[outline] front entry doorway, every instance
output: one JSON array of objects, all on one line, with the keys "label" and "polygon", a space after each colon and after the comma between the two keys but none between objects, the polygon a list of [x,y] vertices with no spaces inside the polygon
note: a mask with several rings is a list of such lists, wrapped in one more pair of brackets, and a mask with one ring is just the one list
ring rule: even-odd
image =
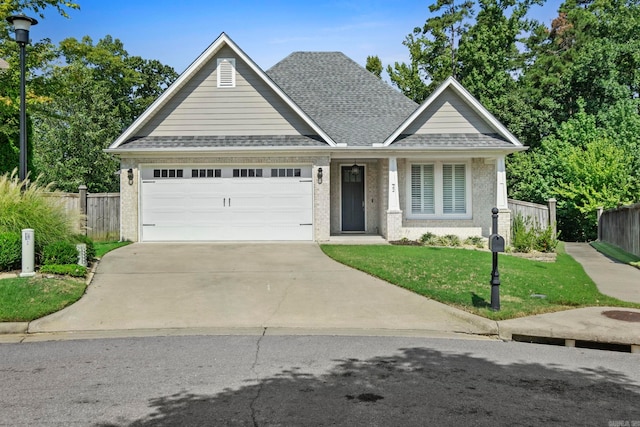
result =
[{"label": "front entry doorway", "polygon": [[342,166],[341,170],[342,180],[342,232],[365,232],[365,201],[364,166]]}]

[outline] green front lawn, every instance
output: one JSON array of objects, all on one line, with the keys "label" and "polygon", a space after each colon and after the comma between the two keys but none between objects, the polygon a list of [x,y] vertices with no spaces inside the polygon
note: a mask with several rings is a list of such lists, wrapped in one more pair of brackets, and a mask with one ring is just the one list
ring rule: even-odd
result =
[{"label": "green front lawn", "polygon": [[85,279],[59,278],[34,278],[10,278],[0,280],[0,318],[1,322],[9,322],[30,321],[58,311],[75,302],[83,295],[86,288]]},{"label": "green front lawn", "polygon": [[[492,253],[484,251],[438,247],[400,246],[372,246],[322,245],[322,250],[329,256],[337,261],[419,294],[488,318],[499,320],[586,306],[616,306],[640,308],[640,304],[626,303],[599,293],[595,285],[576,261],[564,252],[560,246],[556,262],[552,263],[533,261],[503,254],[499,255],[501,310],[497,312],[490,311]],[[545,299],[531,295],[546,295]]]},{"label": "green front lawn", "polygon": [[[30,321],[58,311],[80,299],[86,290],[85,278],[76,279],[64,276],[52,278],[39,277],[27,278],[8,278],[0,280],[0,322],[7,322]],[[130,244],[130,242],[98,242],[94,244],[96,251],[96,256],[101,257],[108,252],[117,248]]]}]

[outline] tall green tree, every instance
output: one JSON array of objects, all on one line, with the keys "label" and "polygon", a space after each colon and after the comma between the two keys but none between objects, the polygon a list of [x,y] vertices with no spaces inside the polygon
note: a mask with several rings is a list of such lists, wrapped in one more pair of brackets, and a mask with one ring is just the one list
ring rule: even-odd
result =
[{"label": "tall green tree", "polygon": [[[19,48],[15,42],[12,29],[5,17],[23,12],[33,11],[40,19],[45,18],[45,10],[54,9],[56,13],[66,17],[68,9],[79,9],[79,5],[75,2],[56,0],[4,0],[0,5],[0,57],[9,63],[9,69],[0,70],[0,174],[10,172],[18,167],[20,150],[19,145],[20,73]],[[27,63],[25,67],[27,74],[27,121],[27,151],[28,155],[27,164],[29,170],[33,169],[33,152],[32,129],[30,117],[30,112],[44,100],[42,93],[42,75],[32,70],[42,70],[53,57],[52,52],[52,47],[48,39],[33,42],[27,46]]]},{"label": "tall green tree", "polygon": [[57,51],[60,64],[48,70],[46,77],[50,98],[34,116],[35,168],[48,181],[55,182],[58,188],[67,191],[76,191],[79,184],[87,185],[89,192],[118,191],[118,180],[114,173],[118,168],[117,161],[102,151],[177,78],[177,72],[155,60],[147,60],[137,56],[130,56],[120,40],[107,36],[94,44],[91,38],[85,37],[81,40],[70,38],[62,41]]},{"label": "tall green tree", "polygon": [[478,0],[479,9],[475,21],[461,37],[457,54],[459,65],[459,80],[484,106],[505,122],[511,118],[504,113],[522,114],[522,111],[510,111],[515,99],[519,94],[518,77],[523,71],[525,57],[517,46],[523,34],[527,34],[535,27],[535,23],[525,18],[532,5],[540,4],[543,0]]},{"label": "tall green tree", "polygon": [[393,66],[389,65],[387,71],[393,84],[401,90],[408,97],[419,103],[425,100],[428,95],[449,76],[458,74],[458,60],[456,55],[458,41],[467,29],[467,20],[472,16],[473,1],[467,0],[460,2],[453,0],[439,0],[429,7],[430,13],[440,13],[427,19],[423,26],[414,28],[413,32],[406,37],[403,43],[408,48],[411,60],[410,64],[396,62]]}]

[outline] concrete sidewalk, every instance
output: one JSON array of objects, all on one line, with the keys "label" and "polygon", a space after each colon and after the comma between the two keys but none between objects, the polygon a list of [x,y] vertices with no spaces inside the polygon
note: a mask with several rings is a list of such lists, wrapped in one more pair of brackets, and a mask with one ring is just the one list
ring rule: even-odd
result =
[{"label": "concrete sidewalk", "polygon": [[[548,339],[559,344],[563,341],[570,346],[578,345],[591,346],[595,344],[611,344],[627,346],[631,352],[640,353],[640,310],[636,309],[609,307],[589,307],[498,322],[499,336],[504,340],[519,339],[526,341],[528,337],[535,341],[537,339]],[[640,302],[640,269],[611,260],[597,251],[587,243],[565,243],[566,252],[582,265],[586,272],[596,284],[601,293],[629,302]]]},{"label": "concrete sidewalk", "polygon": [[582,265],[586,272],[596,284],[600,292],[623,301],[640,303],[640,269],[634,267],[611,259],[599,252],[587,243],[577,243],[569,242],[564,244],[566,252]]}]

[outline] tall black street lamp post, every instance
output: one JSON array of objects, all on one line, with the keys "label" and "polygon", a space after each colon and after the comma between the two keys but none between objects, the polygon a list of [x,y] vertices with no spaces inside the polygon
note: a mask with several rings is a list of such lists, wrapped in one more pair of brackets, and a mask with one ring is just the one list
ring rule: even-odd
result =
[{"label": "tall black street lamp post", "polygon": [[29,30],[32,25],[35,25],[39,22],[35,19],[22,14],[6,17],[7,21],[14,26],[16,41],[20,47],[20,151],[19,180],[24,181],[27,176],[27,143],[26,120],[26,55],[25,51],[26,46],[29,42]]}]

